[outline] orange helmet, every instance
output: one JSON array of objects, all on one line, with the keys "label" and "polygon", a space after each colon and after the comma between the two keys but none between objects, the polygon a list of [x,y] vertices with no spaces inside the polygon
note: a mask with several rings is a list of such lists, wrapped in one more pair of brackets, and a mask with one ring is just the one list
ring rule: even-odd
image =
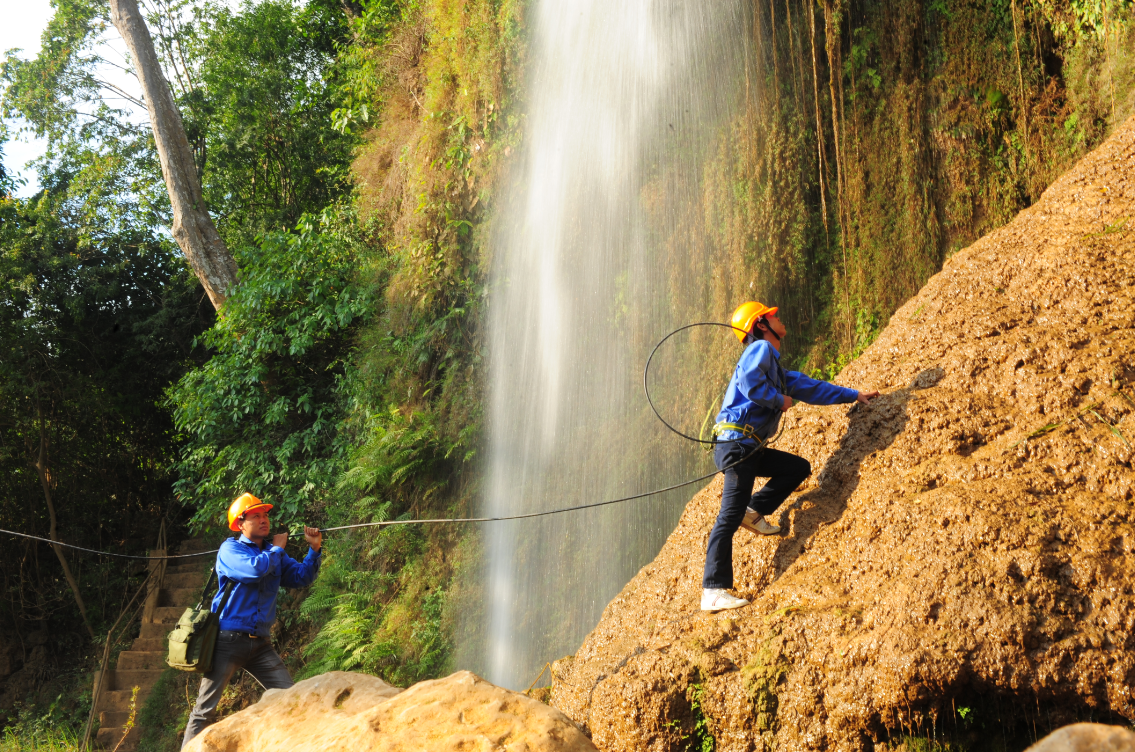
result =
[{"label": "orange helmet", "polygon": [[778,311],[778,307],[768,307],[759,302],[753,301],[747,301],[739,306],[732,314],[731,324],[738,339],[743,343],[746,335],[751,333],[755,322],[761,317],[774,314]]},{"label": "orange helmet", "polygon": [[273,508],[273,505],[265,503],[258,498],[249,493],[245,493],[238,497],[230,506],[228,510],[228,522],[230,530],[235,532],[240,530],[240,526],[241,518],[248,512],[254,509],[262,509],[269,510]]}]

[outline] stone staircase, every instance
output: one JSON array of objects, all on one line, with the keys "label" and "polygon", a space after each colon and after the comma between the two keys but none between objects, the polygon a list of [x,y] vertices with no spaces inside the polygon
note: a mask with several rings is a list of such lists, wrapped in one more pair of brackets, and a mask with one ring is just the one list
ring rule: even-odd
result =
[{"label": "stone staircase", "polygon": [[[99,721],[96,744],[105,749],[118,748],[118,752],[135,752],[142,730],[138,724],[138,718],[154,685],[166,668],[167,637],[186,608],[196,604],[215,557],[203,556],[194,559],[168,561],[160,589],[150,593],[144,607],[140,634],[130,647],[119,654],[117,666],[108,671],[96,704]],[[216,548],[204,540],[192,539],[182,543],[178,553],[183,554]],[[135,702],[135,725],[123,739],[124,728],[129,717],[132,696],[135,686],[139,689]],[[94,681],[97,687],[100,679],[97,674]]]}]

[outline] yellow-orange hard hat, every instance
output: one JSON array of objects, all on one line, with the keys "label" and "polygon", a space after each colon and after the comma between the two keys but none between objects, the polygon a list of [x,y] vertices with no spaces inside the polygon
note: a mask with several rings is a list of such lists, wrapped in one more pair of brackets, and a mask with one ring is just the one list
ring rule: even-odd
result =
[{"label": "yellow-orange hard hat", "polygon": [[776,314],[778,307],[768,307],[759,302],[753,301],[748,301],[738,306],[731,317],[731,324],[734,328],[734,333],[743,344],[746,335],[750,333],[756,321],[763,316]]},{"label": "yellow-orange hard hat", "polygon": [[262,509],[269,510],[273,508],[273,505],[265,503],[258,498],[249,493],[244,493],[232,502],[228,511],[228,522],[230,530],[235,532],[240,530],[241,517],[248,512],[254,509]]}]

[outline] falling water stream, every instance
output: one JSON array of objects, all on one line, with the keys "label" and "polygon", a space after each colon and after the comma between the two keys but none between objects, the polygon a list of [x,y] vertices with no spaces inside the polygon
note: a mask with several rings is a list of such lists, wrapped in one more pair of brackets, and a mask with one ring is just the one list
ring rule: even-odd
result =
[{"label": "falling water stream", "polygon": [[[696,270],[711,244],[683,225],[698,214],[700,172],[717,133],[745,94],[746,3],[723,0],[537,0],[532,12],[525,137],[495,239],[490,307],[490,446],[484,513],[504,515],[585,503],[665,486],[712,467],[704,452],[665,433],[650,417],[641,389],[641,368],[651,345],[672,325],[721,312]],[[487,599],[478,645],[462,647],[481,656],[471,662],[497,684],[524,689],[545,662],[575,651],[613,596],[657,553],[695,488],[627,504],[494,526],[485,532]],[[693,351],[676,350],[669,359],[669,408],[704,412],[706,400]]]}]

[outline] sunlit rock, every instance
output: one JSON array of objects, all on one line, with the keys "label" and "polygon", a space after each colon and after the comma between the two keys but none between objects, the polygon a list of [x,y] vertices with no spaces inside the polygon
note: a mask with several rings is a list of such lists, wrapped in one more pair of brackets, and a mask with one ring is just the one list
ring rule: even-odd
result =
[{"label": "sunlit rock", "polygon": [[282,748],[294,752],[345,750],[352,752],[439,752],[459,749],[471,752],[592,752],[596,748],[564,714],[522,694],[497,687],[464,670],[443,679],[421,682],[403,692],[370,675],[348,672],[333,672],[302,681],[289,690],[268,690],[259,702],[209,727],[186,746],[185,752],[260,752]]}]

